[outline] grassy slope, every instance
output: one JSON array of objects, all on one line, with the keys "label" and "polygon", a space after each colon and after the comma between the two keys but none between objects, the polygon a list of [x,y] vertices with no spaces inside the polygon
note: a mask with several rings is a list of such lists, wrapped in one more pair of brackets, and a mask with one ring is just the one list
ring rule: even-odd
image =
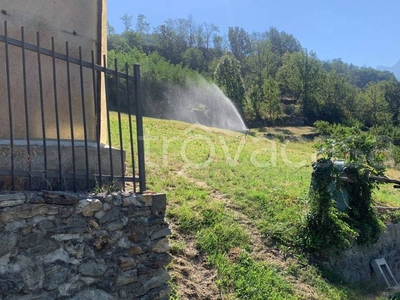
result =
[{"label": "grassy slope", "polygon": [[294,240],[302,219],[307,210],[307,196],[314,150],[311,142],[282,143],[265,139],[261,134],[248,135],[203,127],[180,122],[145,118],[144,122],[146,146],[147,177],[149,190],[167,193],[168,205],[167,216],[173,230],[172,249],[175,259],[171,266],[173,299],[368,299],[359,289],[333,284],[323,278],[319,270],[308,264],[307,260],[287,246]]}]

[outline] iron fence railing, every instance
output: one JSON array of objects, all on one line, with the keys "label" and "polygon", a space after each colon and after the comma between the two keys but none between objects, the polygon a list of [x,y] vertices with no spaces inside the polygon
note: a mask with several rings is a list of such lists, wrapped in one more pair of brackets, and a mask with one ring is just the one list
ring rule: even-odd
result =
[{"label": "iron fence railing", "polygon": [[146,190],[141,96],[140,89],[140,71],[138,65],[134,65],[132,75],[127,64],[121,72],[116,61],[114,70],[107,68],[105,55],[102,59],[103,66],[95,62],[95,54],[91,51],[91,61],[84,60],[81,46],[78,59],[70,54],[74,50],[65,42],[65,54],[56,51],[55,40],[51,38],[51,50],[41,46],[40,33],[36,34],[36,44],[25,42],[24,26],[21,30],[21,39],[10,38],[6,22],[4,22],[3,35],[0,31],[0,100],[1,106],[0,117],[5,114],[9,128],[0,132],[0,166],[0,188],[14,190],[22,188],[29,189],[85,190],[117,184],[122,189],[129,188],[141,193]]}]

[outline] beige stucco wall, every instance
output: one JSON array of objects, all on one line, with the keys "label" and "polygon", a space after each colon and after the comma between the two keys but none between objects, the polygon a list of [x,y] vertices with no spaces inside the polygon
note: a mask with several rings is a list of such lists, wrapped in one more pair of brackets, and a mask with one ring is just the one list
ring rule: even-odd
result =
[{"label": "beige stucco wall", "polygon": [[[9,38],[21,39],[21,26],[24,26],[26,43],[36,44],[36,32],[40,31],[40,41],[43,48],[51,49],[51,38],[54,37],[56,51],[65,54],[65,42],[69,42],[70,56],[79,58],[79,46],[81,46],[84,60],[91,61],[91,51],[94,51],[97,62],[100,46],[102,54],[106,54],[106,0],[0,0],[0,34],[4,34],[4,21],[7,21]],[[12,101],[14,139],[26,139],[26,131],[22,68],[22,52],[20,48],[10,46],[11,97]],[[42,139],[42,129],[38,65],[37,54],[27,50],[27,91],[29,118],[29,131],[31,139]],[[43,96],[46,134],[46,138],[51,139],[56,138],[55,114],[55,103],[53,79],[53,66],[51,57],[42,55]],[[71,139],[70,131],[66,63],[62,61],[56,61],[57,95],[62,139]],[[4,44],[0,42],[0,102],[2,109],[0,109],[0,139],[9,139],[9,119]],[[74,131],[75,139],[83,139],[82,103],[79,66],[71,65],[72,101],[74,121]],[[84,91],[88,138],[91,142],[96,140],[94,101],[91,70],[84,70]],[[105,126],[102,126],[102,141],[105,141]],[[101,16],[102,31],[99,35],[99,16]],[[105,109],[101,112],[103,124],[105,120]],[[102,91],[102,105],[104,108],[104,85]]]}]

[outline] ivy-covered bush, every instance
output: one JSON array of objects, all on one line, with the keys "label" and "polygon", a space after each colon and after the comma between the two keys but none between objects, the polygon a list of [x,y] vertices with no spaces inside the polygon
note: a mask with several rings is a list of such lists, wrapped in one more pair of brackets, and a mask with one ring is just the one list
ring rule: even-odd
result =
[{"label": "ivy-covered bush", "polygon": [[306,224],[304,234],[304,238],[306,248],[313,251],[327,249],[344,249],[350,247],[358,236],[357,232],[349,226],[349,216],[345,213],[338,210],[332,193],[329,188],[335,176],[335,170],[333,162],[329,159],[325,158],[319,158],[313,165],[312,181],[310,188],[310,211],[306,218]]},{"label": "ivy-covered bush", "polygon": [[[332,133],[318,147],[318,159],[313,164],[312,182],[310,188],[310,210],[306,218],[303,235],[305,246],[308,250],[314,251],[325,250],[339,250],[348,248],[355,244],[371,244],[376,242],[384,225],[377,217],[372,208],[372,193],[379,183],[371,179],[370,175],[384,176],[383,157],[378,148],[375,138],[355,127],[351,128],[336,125],[331,128],[324,128]],[[338,210],[337,199],[341,193],[345,193],[346,209]],[[344,160],[343,165],[338,165],[333,162],[339,159]]]}]

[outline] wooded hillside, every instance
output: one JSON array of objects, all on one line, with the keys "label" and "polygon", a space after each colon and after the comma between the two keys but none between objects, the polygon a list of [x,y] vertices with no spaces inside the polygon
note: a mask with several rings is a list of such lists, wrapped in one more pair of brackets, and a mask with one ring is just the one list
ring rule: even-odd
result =
[{"label": "wooded hillside", "polygon": [[122,33],[116,33],[112,26],[108,25],[108,56],[109,66],[114,67],[114,59],[118,58],[120,68],[126,62],[130,64],[139,63],[142,69],[143,94],[145,98],[145,111],[147,116],[164,117],[169,108],[174,106],[174,98],[171,94],[171,88],[179,87],[184,89],[199,83],[201,76],[217,84],[235,104],[249,126],[258,126],[276,124],[312,124],[317,120],[370,127],[382,125],[389,126],[398,124],[400,104],[400,83],[392,73],[348,64],[339,59],[325,61],[319,60],[317,54],[302,47],[300,42],[293,35],[272,27],[263,32],[250,32],[238,27],[229,27],[225,36],[216,25],[207,23],[196,23],[190,15],[187,19],[168,19],[161,25],[153,28],[140,13],[135,22],[132,16],[125,15],[121,18],[125,29]]}]

